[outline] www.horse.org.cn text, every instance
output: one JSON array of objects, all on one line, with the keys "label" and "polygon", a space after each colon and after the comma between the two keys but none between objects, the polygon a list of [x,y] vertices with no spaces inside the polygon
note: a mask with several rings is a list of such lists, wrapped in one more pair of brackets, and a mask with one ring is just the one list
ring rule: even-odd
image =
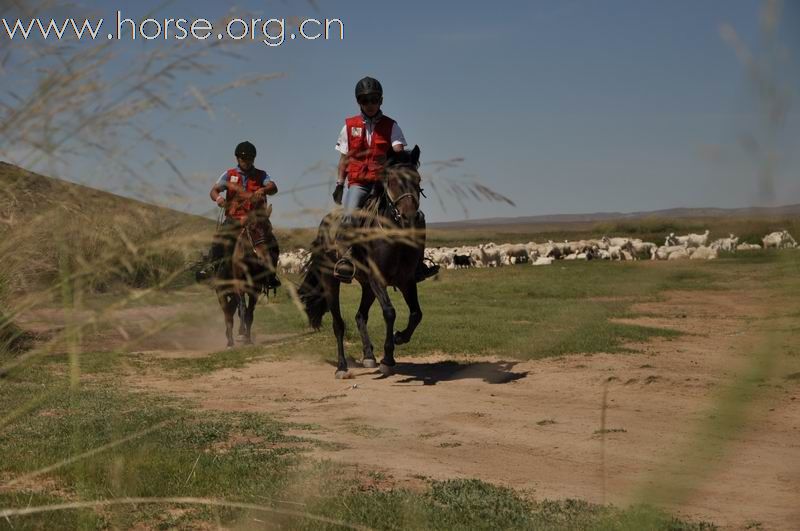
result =
[{"label": "www.horse.org.cn text", "polygon": [[344,40],[344,24],[339,18],[323,19],[293,17],[285,18],[234,18],[216,24],[204,18],[191,19],[181,18],[146,18],[139,20],[125,17],[119,9],[113,22],[104,18],[90,19],[65,18],[60,20],[39,18],[21,19],[2,19],[2,31],[0,35],[11,40],[26,40],[38,38],[46,40],[110,40],[183,41],[187,39],[203,40],[224,40],[260,42],[269,47],[279,46],[288,40],[317,41]]}]

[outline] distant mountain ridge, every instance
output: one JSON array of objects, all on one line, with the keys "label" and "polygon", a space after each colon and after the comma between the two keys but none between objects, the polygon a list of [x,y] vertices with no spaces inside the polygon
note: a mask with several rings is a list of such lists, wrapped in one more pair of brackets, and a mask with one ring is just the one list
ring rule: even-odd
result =
[{"label": "distant mountain ridge", "polygon": [[800,216],[800,204],[772,207],[718,208],[677,208],[652,211],[643,211],[627,213],[619,212],[602,212],[582,214],[563,214],[530,216],[489,218],[444,222],[428,223],[429,228],[442,229],[473,228],[481,227],[555,223],[574,223],[645,219],[650,218],[709,218],[732,217],[751,217],[755,218],[770,217],[783,217]]}]

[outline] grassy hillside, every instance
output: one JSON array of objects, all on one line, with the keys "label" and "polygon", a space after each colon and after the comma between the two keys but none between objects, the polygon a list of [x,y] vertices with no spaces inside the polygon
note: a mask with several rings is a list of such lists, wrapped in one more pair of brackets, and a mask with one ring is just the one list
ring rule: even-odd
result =
[{"label": "grassy hillside", "polygon": [[4,265],[0,282],[0,295],[54,288],[60,279],[70,278],[94,291],[108,291],[116,286],[143,287],[161,282],[176,281],[208,239],[213,230],[214,222],[198,216],[189,215],[83,186],[36,174],[6,163],[0,163],[0,182],[5,192],[0,203],[0,255]]}]

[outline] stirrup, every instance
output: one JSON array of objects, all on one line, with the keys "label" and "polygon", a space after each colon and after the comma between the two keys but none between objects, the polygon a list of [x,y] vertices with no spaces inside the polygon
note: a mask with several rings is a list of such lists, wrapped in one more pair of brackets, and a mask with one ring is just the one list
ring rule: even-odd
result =
[{"label": "stirrup", "polygon": [[351,260],[347,256],[343,256],[334,264],[333,273],[334,278],[339,281],[345,283],[351,283],[355,275],[355,267]]},{"label": "stirrup", "polygon": [[210,279],[211,274],[206,270],[208,269],[204,268],[195,272],[195,280],[197,283],[201,283],[205,282]]}]

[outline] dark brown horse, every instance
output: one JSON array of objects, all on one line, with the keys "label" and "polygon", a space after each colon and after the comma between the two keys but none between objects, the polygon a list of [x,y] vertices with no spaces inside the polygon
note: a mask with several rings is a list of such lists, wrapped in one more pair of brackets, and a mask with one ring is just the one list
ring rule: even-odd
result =
[{"label": "dark brown horse", "polygon": [[[364,210],[373,211],[375,215],[367,217],[356,234],[353,256],[356,267],[355,278],[361,286],[361,301],[355,318],[363,345],[363,367],[376,367],[376,361],[367,328],[369,310],[376,297],[381,307],[386,327],[383,358],[380,363],[380,370],[385,375],[391,375],[395,364],[394,353],[395,345],[407,343],[421,320],[422,314],[418,298],[415,270],[424,250],[425,228],[418,215],[420,199],[419,148],[415,147],[412,151],[388,152],[383,181],[376,188],[373,199]],[[327,311],[331,311],[337,344],[338,360],[335,377],[344,379],[349,373],[343,345],[345,327],[340,308],[340,282],[333,276],[333,266],[337,259],[336,233],[340,215],[334,211],[324,218],[312,247],[312,254],[298,292],[312,327],[319,330],[322,318]],[[394,332],[396,313],[386,289],[391,286],[401,291],[410,312],[407,328]]]},{"label": "dark brown horse", "polygon": [[229,241],[235,241],[231,247],[225,251],[225,257],[215,275],[214,287],[225,318],[227,344],[228,348],[234,347],[233,326],[234,314],[238,313],[240,322],[239,333],[245,344],[252,344],[252,327],[255,307],[261,292],[267,292],[270,276],[274,274],[278,261],[279,249],[269,219],[271,205],[267,206],[263,196],[254,194],[254,199],[258,204],[245,221],[230,228],[233,233],[229,235]]}]

